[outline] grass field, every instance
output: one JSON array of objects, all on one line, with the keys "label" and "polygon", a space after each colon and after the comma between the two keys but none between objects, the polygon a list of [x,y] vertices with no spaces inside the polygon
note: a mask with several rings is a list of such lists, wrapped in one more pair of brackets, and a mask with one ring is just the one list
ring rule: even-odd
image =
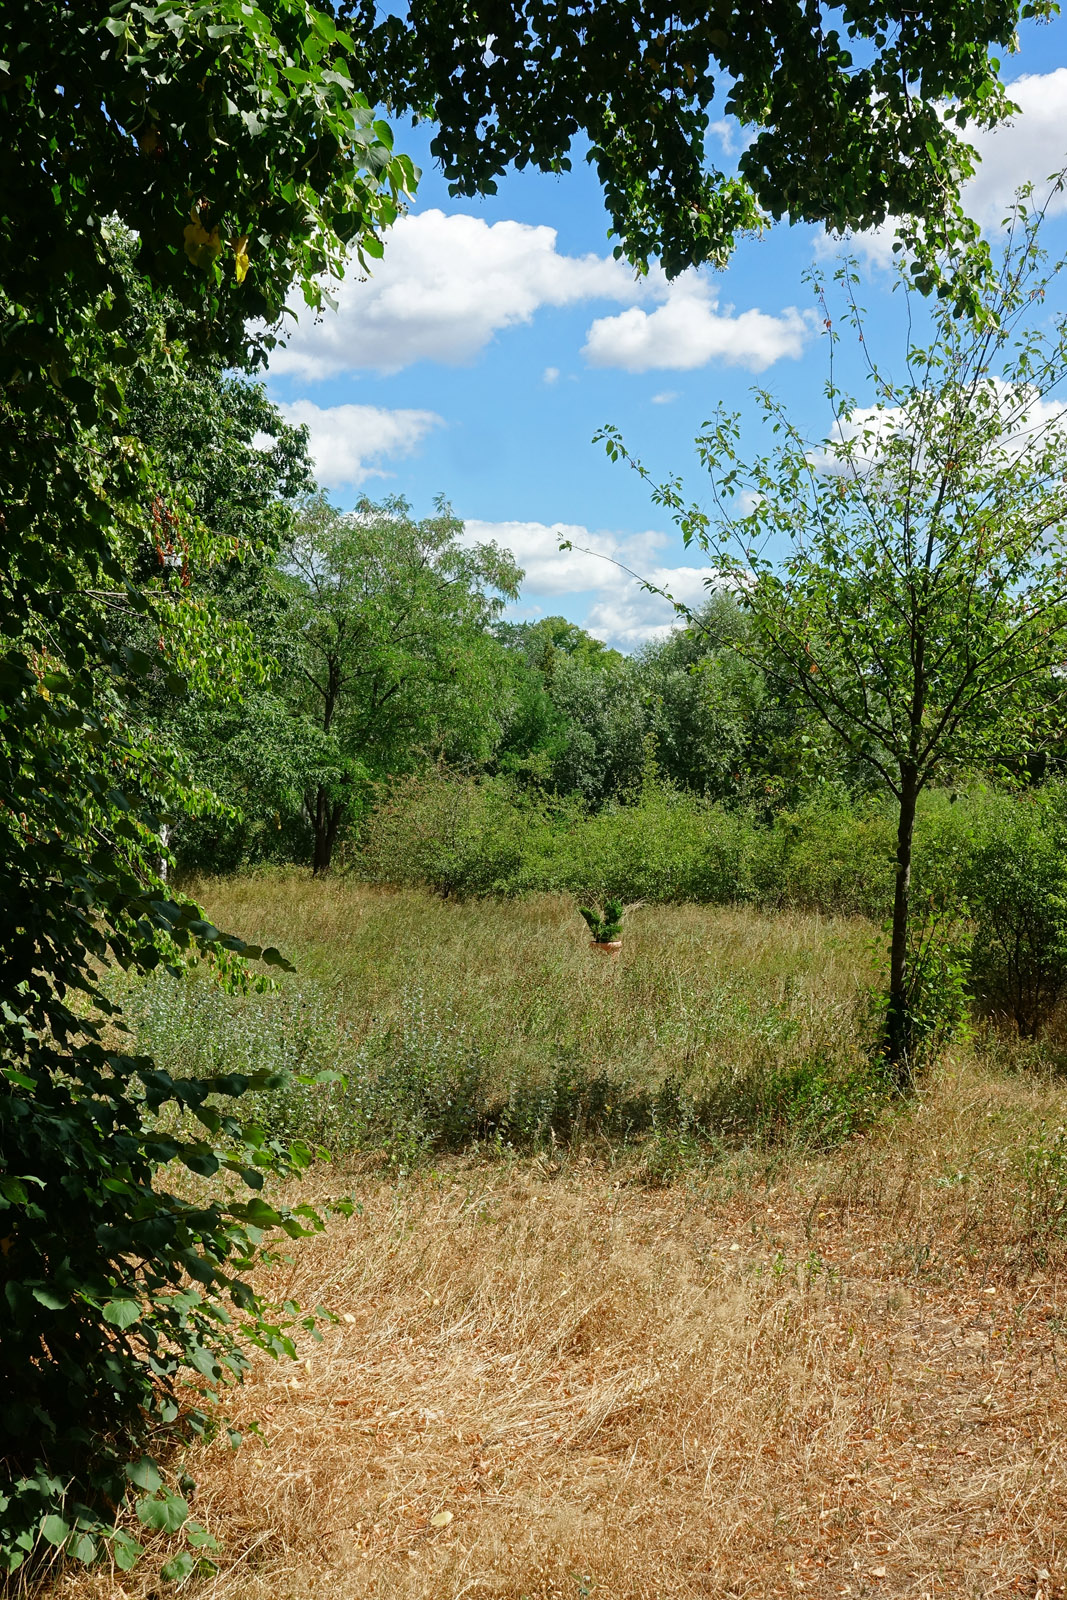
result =
[{"label": "grass field", "polygon": [[[260,1360],[230,1411],[262,1429],[235,1453],[222,1436],[178,1461],[200,1483],[193,1510],[220,1542],[219,1572],[188,1587],[211,1600],[498,1600],[718,1596],[1063,1596],[1067,1482],[1066,1092],[1052,1073],[1012,1071],[1012,1052],[955,1051],[905,1105],[879,1094],[864,1063],[873,930],[864,923],[690,908],[638,910],[617,964],[591,953],[570,905],[453,905],[292,877],[198,886],[217,920],[287,949],[300,968],[274,995],[227,1002],[197,983],[134,997],[143,1032],[163,1054],[275,1056],[346,1068],[357,1089],[310,1091],[298,1107],[264,1106],[272,1117],[315,1128],[338,1153],[302,1185],[311,1198],[352,1190],[361,1208],[264,1274],[275,1294],[328,1305],[340,1319],[303,1343],[299,1367]],[[160,1549],[131,1574],[66,1573],[48,1595],[144,1600],[159,1590]],[[460,1115],[440,1106],[455,1083],[468,1084]],[[404,1075],[422,1072],[422,1088],[405,1100]]]}]

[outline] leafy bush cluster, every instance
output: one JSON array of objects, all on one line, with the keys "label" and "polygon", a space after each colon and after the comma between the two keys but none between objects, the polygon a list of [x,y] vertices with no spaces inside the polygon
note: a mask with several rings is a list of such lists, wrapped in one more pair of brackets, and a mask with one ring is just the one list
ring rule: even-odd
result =
[{"label": "leafy bush cluster", "polygon": [[871,803],[851,803],[838,789],[765,823],[753,812],[717,804],[657,780],[644,785],[635,800],[590,811],[573,797],[559,801],[525,793],[503,778],[483,779],[436,773],[404,779],[366,823],[357,848],[347,857],[350,869],[368,881],[429,888],[444,897],[511,896],[542,892],[653,903],[751,904],[877,916],[886,911],[893,838],[891,819]]}]

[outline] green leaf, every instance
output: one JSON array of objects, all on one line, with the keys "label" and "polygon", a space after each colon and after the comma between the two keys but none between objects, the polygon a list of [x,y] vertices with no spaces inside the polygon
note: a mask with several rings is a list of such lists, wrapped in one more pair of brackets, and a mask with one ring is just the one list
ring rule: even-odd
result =
[{"label": "green leaf", "polygon": [[141,1317],[141,1308],[137,1301],[126,1298],[112,1300],[104,1307],[102,1314],[106,1322],[123,1330],[130,1326]]},{"label": "green leaf", "polygon": [[160,1575],[164,1582],[171,1583],[178,1583],[183,1582],[191,1576],[197,1565],[197,1559],[188,1551],[181,1551],[161,1566]]},{"label": "green leaf", "polygon": [[43,1538],[54,1546],[63,1546],[71,1530],[70,1526],[63,1518],[56,1514],[49,1514],[43,1518],[39,1529]]},{"label": "green leaf", "polygon": [[120,1571],[129,1571],[135,1566],[144,1553],[142,1545],[125,1530],[119,1529],[115,1533],[111,1542],[113,1560]]},{"label": "green leaf", "polygon": [[69,1303],[69,1296],[64,1296],[53,1290],[42,1287],[36,1287],[31,1290],[34,1299],[48,1310],[57,1311],[64,1309]]},{"label": "green leaf", "polygon": [[90,1564],[95,1560],[98,1552],[96,1541],[87,1533],[81,1531],[71,1539],[67,1547],[69,1554],[84,1564]]},{"label": "green leaf", "polygon": [[137,1503],[136,1512],[138,1518],[144,1526],[159,1532],[175,1533],[182,1527],[189,1515],[189,1506],[184,1498],[166,1490],[162,1495],[143,1499]]},{"label": "green leaf", "polygon": [[162,1486],[162,1480],[155,1462],[147,1456],[142,1456],[139,1460],[126,1464],[125,1475],[134,1486],[152,1494]]}]

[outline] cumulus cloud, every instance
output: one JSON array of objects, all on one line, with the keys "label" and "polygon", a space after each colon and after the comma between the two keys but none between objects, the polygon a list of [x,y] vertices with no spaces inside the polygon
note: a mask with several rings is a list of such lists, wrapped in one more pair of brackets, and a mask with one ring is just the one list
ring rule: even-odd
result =
[{"label": "cumulus cloud", "polygon": [[[492,541],[508,549],[525,572],[523,587],[523,608],[534,604],[542,614],[561,609],[564,600],[582,596],[585,613],[576,619],[599,639],[628,651],[678,625],[678,617],[669,601],[643,590],[632,572],[686,604],[700,603],[706,592],[707,567],[671,566],[662,559],[668,536],[654,529],[628,535],[560,523],[550,525],[532,521],[466,521],[464,537],[471,543]],[[570,541],[581,548],[560,552],[560,541]],[[568,615],[574,616],[574,605],[567,606]]]},{"label": "cumulus cloud", "polygon": [[753,309],[736,314],[731,307],[720,308],[717,291],[712,284],[694,275],[677,280],[667,292],[664,303],[649,313],[637,306],[592,322],[582,354],[592,366],[621,368],[636,374],[652,370],[692,370],[715,361],[760,372],[782,358],[798,358],[814,328],[814,318],[791,307],[777,316]]},{"label": "cumulus cloud", "polygon": [[305,399],[278,406],[286,421],[295,426],[307,425],[310,436],[310,451],[319,483],[326,488],[356,487],[370,479],[390,476],[382,462],[411,455],[430,431],[444,424],[441,416],[427,410],[381,408],[369,405],[345,404],[322,408]]},{"label": "cumulus cloud", "polygon": [[388,234],[384,258],[365,281],[352,272],[336,291],[337,309],[314,321],[306,311],[285,347],[271,355],[272,371],[314,380],[361,368],[390,374],[422,359],[458,365],[472,360],[501,329],[529,322],[541,306],[562,307],[597,298],[626,302],[656,291],[663,281],[659,273],[639,282],[631,268],[610,257],[565,255],[558,252],[556,229],[508,220],[490,224],[475,216],[431,210],[401,217]]},{"label": "cumulus cloud", "polygon": [[[964,192],[969,213],[985,227],[996,227],[1013,201],[1016,188],[1029,181],[1035,185],[1035,200],[1043,202],[1049,194],[1048,178],[1067,164],[1067,68],[1061,67],[1047,74],[1023,75],[1008,86],[1009,96],[1021,109],[1011,122],[992,130],[973,130],[967,136],[982,158],[981,165]],[[1067,211],[1067,193],[1054,194],[1048,206],[1050,215]]]},{"label": "cumulus cloud", "polygon": [[[808,322],[792,307],[780,315],[720,308],[717,288],[694,272],[670,285],[658,267],[642,278],[613,257],[563,255],[558,249],[556,229],[508,220],[490,224],[475,216],[433,210],[401,217],[388,235],[384,259],[366,279],[351,272],[336,292],[337,308],[316,319],[304,310],[286,345],[272,353],[271,370],[311,382],[362,369],[389,375],[423,359],[457,365],[473,360],[501,330],[530,322],[539,310],[607,299],[627,307],[619,316],[600,318],[589,328],[584,353],[591,365],[640,372],[656,368],[692,369],[716,360],[761,371],[781,357],[798,355],[808,333]],[[542,375],[548,384],[559,381],[559,368],[549,365]]]},{"label": "cumulus cloud", "polygon": [[[980,391],[976,404],[981,403],[982,415],[999,414],[1002,433],[982,450],[982,463],[987,470],[1000,464],[1005,468],[1025,462],[1028,455],[1038,458],[1050,446],[1067,440],[1067,402],[1062,398],[1042,398],[1036,391],[991,377],[988,391]],[[910,430],[909,406],[859,408],[837,421],[827,442],[808,454],[815,471],[832,475],[856,471],[865,474],[879,466],[883,443]]]}]

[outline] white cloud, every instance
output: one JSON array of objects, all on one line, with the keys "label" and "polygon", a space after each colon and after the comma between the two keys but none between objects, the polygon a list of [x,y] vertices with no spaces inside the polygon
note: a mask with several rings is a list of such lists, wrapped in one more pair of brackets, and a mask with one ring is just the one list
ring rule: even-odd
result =
[{"label": "white cloud", "polygon": [[649,313],[634,305],[618,315],[600,318],[591,325],[582,354],[592,366],[617,367],[636,373],[652,370],[691,370],[715,361],[760,372],[783,357],[798,358],[814,327],[814,318],[791,307],[776,317],[754,309],[735,314],[730,307],[720,310],[716,288],[701,278],[688,275],[672,284],[662,305]]},{"label": "white cloud", "polygon": [[[661,637],[684,623],[684,616],[679,615],[669,601],[633,585],[628,592],[602,596],[590,606],[583,625],[594,635],[623,650],[632,650],[651,639]],[[649,581],[681,603],[696,608],[708,598],[709,567],[659,567],[647,573]]]},{"label": "white cloud", "polygon": [[[422,359],[457,365],[474,359],[499,331],[529,322],[540,309],[608,299],[628,307],[619,316],[596,319],[588,330],[584,354],[592,365],[639,372],[657,368],[693,369],[714,360],[761,371],[783,356],[798,356],[808,333],[808,321],[792,307],[776,317],[754,309],[741,312],[719,307],[718,290],[700,274],[690,273],[670,285],[658,267],[642,278],[613,257],[563,255],[558,251],[556,229],[508,220],[490,224],[475,216],[431,210],[402,217],[389,232],[384,258],[368,279],[351,273],[336,292],[337,308],[315,320],[305,309],[286,345],[272,353],[271,371],[313,381],[362,369],[391,374]],[[555,384],[561,370],[546,366],[542,381]],[[647,314],[640,306],[647,301],[658,307]]]},{"label": "white cloud", "polygon": [[[983,417],[999,415],[1002,433],[986,443],[975,466],[988,471],[1000,464],[1004,467],[1016,466],[1032,452],[1036,461],[1051,447],[1060,449],[1061,441],[1067,442],[1067,402],[1062,398],[1043,398],[1033,391],[992,376],[975,394],[972,405]],[[858,408],[835,424],[829,439],[808,454],[815,471],[832,475],[855,472],[865,474],[878,467],[883,442],[909,430],[909,407],[905,406]],[[936,422],[921,423],[926,438],[939,436]],[[920,454],[919,464],[925,459],[925,448]]]},{"label": "white cloud", "polygon": [[410,455],[430,431],[443,424],[443,418],[431,411],[408,409],[388,409],[368,405],[346,404],[322,408],[305,399],[291,403],[278,406],[286,421],[295,426],[306,424],[310,434],[310,449],[318,482],[326,488],[357,486],[370,479],[390,476],[380,462]]},{"label": "white cloud", "polygon": [[[583,597],[584,615],[574,617],[591,632],[612,645],[629,650],[679,624],[670,602],[643,590],[632,572],[689,605],[704,599],[708,567],[669,566],[661,559],[668,536],[652,529],[632,535],[590,530],[583,526],[525,521],[496,522],[467,520],[464,537],[471,543],[493,541],[509,550],[525,572],[522,605],[527,615],[532,607],[541,614],[560,609],[567,597]],[[560,552],[560,540],[570,541],[580,549]],[[575,616],[574,605],[567,607],[568,615]]]},{"label": "white cloud", "polygon": [[678,398],[678,391],[672,390],[662,391],[652,396],[652,403],[658,405],[663,405],[671,403]]},{"label": "white cloud", "polygon": [[[1047,74],[1026,74],[1007,86],[1010,98],[1020,106],[1020,113],[1012,121],[993,130],[973,130],[966,135],[982,157],[982,163],[964,192],[969,213],[985,227],[996,227],[1004,217],[1013,200],[1016,189],[1027,181],[1035,185],[1035,201],[1043,202],[1050,192],[1046,180],[1067,164],[1067,68],[1061,67]],[[1067,211],[1067,194],[1059,193],[1049,202],[1050,215]]]},{"label": "white cloud", "polygon": [[389,374],[422,359],[457,365],[472,360],[501,329],[528,322],[542,306],[562,307],[597,298],[629,302],[662,289],[662,273],[638,281],[630,267],[609,257],[560,255],[555,229],[508,220],[490,224],[475,216],[431,210],[401,217],[386,237],[385,257],[365,281],[352,271],[337,291],[338,309],[314,321],[306,310],[286,346],[272,354],[271,370],[314,380],[362,368]]},{"label": "white cloud", "polygon": [[730,157],[740,153],[751,139],[745,140],[738,123],[733,119],[719,119],[708,124],[708,132],[718,138],[724,155]]}]

